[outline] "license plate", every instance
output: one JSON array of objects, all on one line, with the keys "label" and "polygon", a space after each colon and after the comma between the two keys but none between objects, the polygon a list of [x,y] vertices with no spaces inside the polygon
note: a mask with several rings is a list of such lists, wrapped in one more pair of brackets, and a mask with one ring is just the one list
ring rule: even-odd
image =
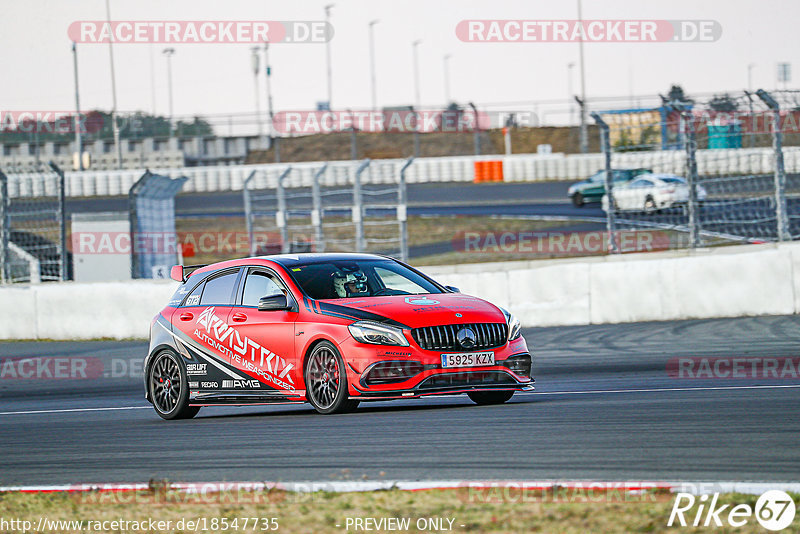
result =
[{"label": "license plate", "polygon": [[489,366],[495,365],[495,356],[493,352],[478,352],[476,353],[467,353],[445,354],[441,354],[442,368],[468,367]]}]

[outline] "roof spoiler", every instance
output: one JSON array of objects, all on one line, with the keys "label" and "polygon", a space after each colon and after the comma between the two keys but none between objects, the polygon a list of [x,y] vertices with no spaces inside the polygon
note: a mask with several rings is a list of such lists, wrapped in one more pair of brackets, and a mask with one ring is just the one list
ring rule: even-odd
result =
[{"label": "roof spoiler", "polygon": [[196,270],[203,267],[207,266],[207,264],[200,264],[198,265],[185,266],[181,265],[176,265],[171,268],[170,274],[170,278],[176,281],[181,282],[185,282],[188,277]]}]

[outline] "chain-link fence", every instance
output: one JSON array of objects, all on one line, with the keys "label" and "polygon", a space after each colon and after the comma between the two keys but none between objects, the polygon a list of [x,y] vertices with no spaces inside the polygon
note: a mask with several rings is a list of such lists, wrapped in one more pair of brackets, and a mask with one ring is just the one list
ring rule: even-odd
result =
[{"label": "chain-link fence", "polygon": [[0,278],[3,283],[55,281],[70,279],[70,263],[66,243],[64,176],[60,169],[54,165],[40,164],[26,167],[6,167],[0,171]]},{"label": "chain-link fence", "polygon": [[175,238],[176,231],[175,216],[175,197],[188,178],[183,177],[175,179],[147,172],[129,190],[130,230],[134,237],[131,241],[131,277],[136,278],[167,278],[170,267],[180,260],[180,249]]},{"label": "chain-link fence", "polygon": [[265,171],[254,171],[245,181],[243,192],[246,224],[251,254],[302,252],[336,252],[341,251],[378,252],[408,259],[406,217],[406,195],[405,172],[412,160],[402,162],[390,161],[377,163],[365,160],[351,163],[328,163],[309,168],[287,166],[281,170]]},{"label": "chain-link fence", "polygon": [[[783,147],[785,136],[797,141],[800,110],[795,92],[771,93],[759,92],[719,96],[704,102],[671,101],[657,110],[627,110],[622,112],[592,113],[594,120],[600,126],[607,172],[599,185],[606,192],[602,200],[609,230],[644,228],[660,229],[669,236],[671,248],[693,247],[736,242],[753,242],[787,240],[800,234],[800,217],[796,198],[800,188],[800,149]],[[612,240],[610,246],[624,253],[625,246]]]}]

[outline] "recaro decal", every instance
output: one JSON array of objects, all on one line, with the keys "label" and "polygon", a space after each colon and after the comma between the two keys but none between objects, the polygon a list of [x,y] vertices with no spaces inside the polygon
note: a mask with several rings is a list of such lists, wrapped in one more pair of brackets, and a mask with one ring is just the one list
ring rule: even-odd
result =
[{"label": "recaro decal", "polygon": [[195,328],[194,333],[195,337],[211,346],[218,351],[226,355],[245,369],[284,389],[294,390],[295,386],[290,372],[294,366],[283,358],[249,338],[240,334],[235,328],[229,325],[215,314],[215,306],[205,308],[198,318],[197,325],[206,329]]}]

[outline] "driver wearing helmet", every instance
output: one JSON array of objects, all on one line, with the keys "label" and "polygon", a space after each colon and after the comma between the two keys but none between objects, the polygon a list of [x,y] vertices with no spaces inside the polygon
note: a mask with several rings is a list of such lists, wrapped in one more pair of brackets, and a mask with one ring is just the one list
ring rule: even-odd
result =
[{"label": "driver wearing helmet", "polygon": [[369,289],[367,283],[367,279],[364,273],[359,270],[351,272],[344,272],[338,271],[333,274],[333,283],[335,292],[340,298],[369,296]]}]

